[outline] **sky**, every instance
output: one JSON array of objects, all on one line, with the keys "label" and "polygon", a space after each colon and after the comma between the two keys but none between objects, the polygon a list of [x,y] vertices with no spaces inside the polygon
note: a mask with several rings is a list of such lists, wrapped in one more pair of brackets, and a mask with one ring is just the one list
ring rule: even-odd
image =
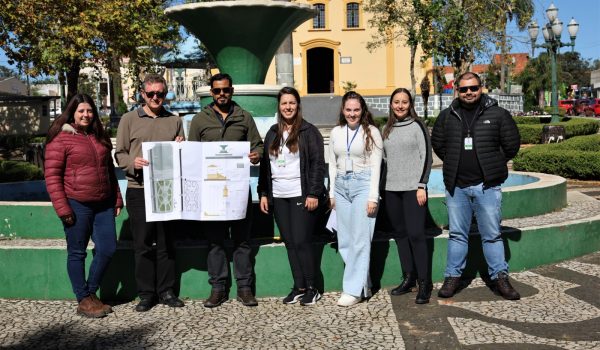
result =
[{"label": "sky", "polygon": [[[600,0],[533,0],[535,11],[534,18],[541,28],[547,21],[545,10],[553,3],[558,9],[558,18],[562,20],[563,24],[563,31],[560,40],[564,43],[570,42],[570,38],[567,30],[567,25],[573,16],[580,26],[575,43],[575,51],[579,52],[584,59],[600,59]],[[531,53],[531,44],[527,30],[519,32],[513,22],[512,28],[508,32],[513,37],[512,44],[512,52],[524,52]],[[543,44],[543,36],[540,29],[538,36],[537,44]],[[572,47],[563,47],[560,52],[564,53],[570,51]],[[545,49],[535,48],[535,57]]]},{"label": "sky", "polygon": [[[600,0],[533,0],[535,8],[535,13],[534,18],[540,27],[547,22],[545,11],[552,3],[559,9],[558,16],[563,22],[563,32],[561,38],[564,43],[570,41],[566,26],[573,16],[580,25],[575,44],[575,50],[579,52],[584,59],[600,59]],[[531,52],[531,44],[527,30],[519,32],[513,22],[508,31],[512,38],[512,47],[511,52]],[[9,66],[8,61],[3,51],[0,49],[0,65]],[[481,63],[489,63],[490,57],[480,57],[476,60]],[[539,44],[543,43],[543,37],[540,30],[537,43]],[[563,47],[560,52],[566,52],[572,49],[569,47]],[[536,48],[535,53],[536,57],[543,49]]]}]

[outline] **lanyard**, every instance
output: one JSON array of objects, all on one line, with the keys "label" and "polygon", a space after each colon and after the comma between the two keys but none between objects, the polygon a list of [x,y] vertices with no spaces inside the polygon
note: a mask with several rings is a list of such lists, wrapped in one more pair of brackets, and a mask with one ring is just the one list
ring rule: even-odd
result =
[{"label": "lanyard", "polygon": [[349,128],[347,125],[347,155],[349,158],[350,154],[350,149],[351,145],[355,138],[360,128],[360,125],[358,125],[351,140],[349,142]]},{"label": "lanyard", "polygon": [[[288,139],[289,139],[289,132],[285,131],[284,132],[282,135],[280,146],[280,154],[283,154],[283,149],[286,144]],[[285,134],[286,132],[288,133],[287,137],[284,139]]]}]

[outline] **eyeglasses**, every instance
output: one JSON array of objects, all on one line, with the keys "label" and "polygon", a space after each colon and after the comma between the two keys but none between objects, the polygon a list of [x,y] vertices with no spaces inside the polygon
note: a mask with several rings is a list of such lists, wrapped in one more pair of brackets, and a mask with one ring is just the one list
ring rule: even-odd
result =
[{"label": "eyeglasses", "polygon": [[161,99],[165,98],[166,94],[165,92],[161,92],[149,91],[150,92],[145,92],[146,96],[151,99],[153,99],[155,96]]},{"label": "eyeglasses", "polygon": [[231,94],[233,90],[233,88],[231,87],[226,87],[222,88],[212,88],[211,91],[214,95],[220,95],[221,93],[221,92],[225,94]]},{"label": "eyeglasses", "polygon": [[464,86],[462,87],[458,87],[458,91],[461,93],[466,93],[469,89],[471,92],[475,92],[479,90],[480,88],[480,86]]}]

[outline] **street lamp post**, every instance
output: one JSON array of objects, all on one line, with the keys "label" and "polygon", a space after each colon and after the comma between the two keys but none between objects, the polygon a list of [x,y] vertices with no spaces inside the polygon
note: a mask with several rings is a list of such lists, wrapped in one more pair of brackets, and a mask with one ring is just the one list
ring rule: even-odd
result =
[{"label": "street lamp post", "polygon": [[567,26],[570,37],[570,43],[562,43],[560,39],[563,28],[563,23],[558,17],[558,9],[552,3],[546,11],[548,22],[542,27],[542,31],[545,43],[540,45],[536,45],[537,36],[539,32],[539,27],[535,20],[528,26],[528,30],[531,41],[532,49],[532,57],[536,48],[546,48],[551,60],[552,86],[552,95],[551,99],[552,113],[552,122],[559,122],[557,80],[557,73],[556,60],[558,52],[561,47],[571,46],[572,53],[574,51],[575,41],[579,26],[573,17]]}]

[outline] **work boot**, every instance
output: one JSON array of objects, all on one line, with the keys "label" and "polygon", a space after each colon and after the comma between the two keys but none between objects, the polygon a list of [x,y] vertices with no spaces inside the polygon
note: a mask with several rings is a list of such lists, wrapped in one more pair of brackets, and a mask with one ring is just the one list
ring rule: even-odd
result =
[{"label": "work boot", "polygon": [[140,302],[136,305],[135,310],[135,311],[140,312],[146,312],[150,310],[156,305],[156,301],[155,297],[141,297],[141,298]]},{"label": "work boot", "polygon": [[220,306],[223,302],[225,302],[228,298],[227,294],[225,290],[215,289],[213,288],[209,297],[203,304],[204,307],[211,308]]},{"label": "work boot", "polygon": [[103,303],[96,295],[97,294],[92,294],[88,295],[92,298],[92,300],[104,310],[106,314],[112,313],[113,311],[112,307],[109,305]]},{"label": "work boot", "polygon": [[438,297],[445,298],[449,298],[453,296],[459,289],[460,285],[460,277],[446,277],[442,286],[438,292]]},{"label": "work boot", "polygon": [[249,288],[240,288],[242,289],[238,289],[237,296],[237,300],[241,302],[244,306],[256,306],[259,304],[258,303],[252,292],[253,291]]},{"label": "work boot", "polygon": [[403,280],[399,286],[391,290],[391,295],[392,295],[396,296],[405,294],[411,292],[416,285],[416,275],[413,273],[407,273]]},{"label": "work boot", "polygon": [[429,303],[433,286],[431,281],[426,282],[425,280],[419,279],[417,283],[418,285],[418,292],[415,301],[416,304],[424,304]]},{"label": "work boot", "polygon": [[101,318],[106,316],[106,313],[101,306],[94,302],[93,298],[91,296],[87,296],[80,301],[77,309],[77,314],[90,318]]},{"label": "work boot", "polygon": [[183,307],[184,305],[183,301],[176,296],[171,289],[170,289],[160,294],[159,298],[159,302],[170,307]]},{"label": "work boot", "polygon": [[502,272],[498,274],[497,279],[493,282],[495,282],[495,291],[499,294],[505,299],[510,300],[520,300],[520,294],[514,289],[510,283],[507,272]]}]

